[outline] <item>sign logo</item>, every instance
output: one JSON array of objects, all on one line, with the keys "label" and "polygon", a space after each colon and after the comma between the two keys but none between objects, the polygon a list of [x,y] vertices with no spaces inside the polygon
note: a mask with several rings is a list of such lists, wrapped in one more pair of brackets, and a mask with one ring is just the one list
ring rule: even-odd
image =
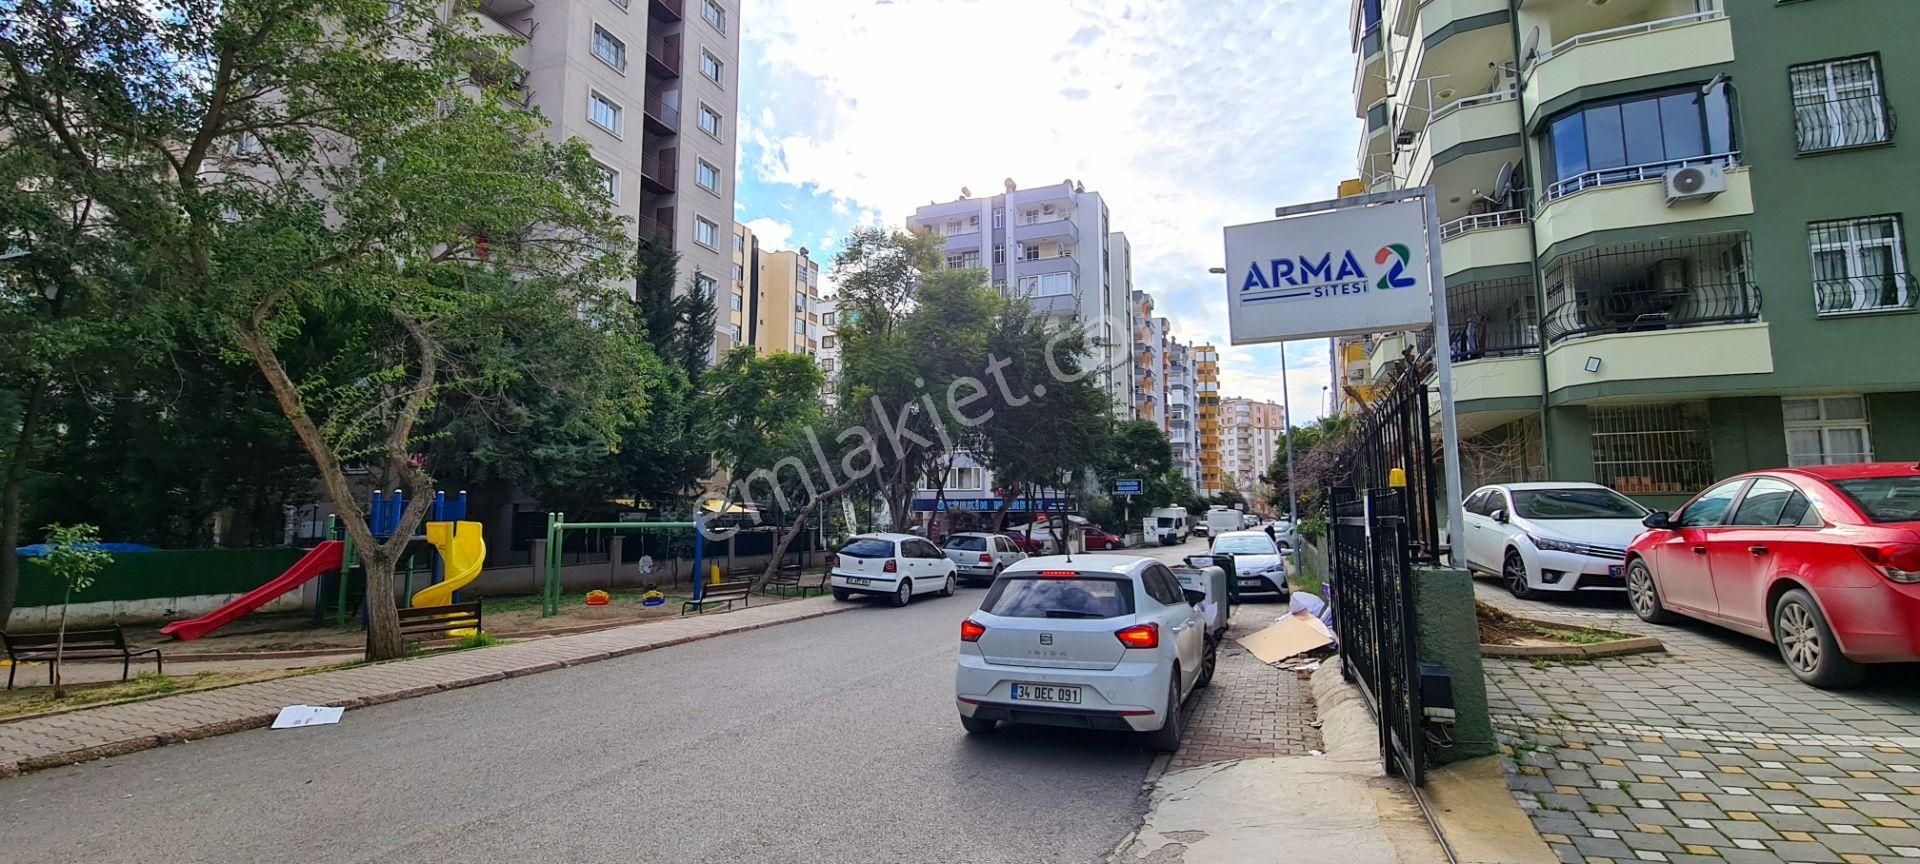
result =
[{"label": "sign logo", "polygon": [[1039,636],[1039,642],[1043,645],[1053,645],[1053,634],[1049,633],[1041,633]]},{"label": "sign logo", "polygon": [[1377,289],[1384,290],[1414,287],[1418,280],[1404,274],[1412,253],[1407,245],[1395,243],[1379,249],[1374,258],[1376,264],[1386,265],[1391,258],[1393,261],[1387,274],[1381,277],[1377,284]]}]

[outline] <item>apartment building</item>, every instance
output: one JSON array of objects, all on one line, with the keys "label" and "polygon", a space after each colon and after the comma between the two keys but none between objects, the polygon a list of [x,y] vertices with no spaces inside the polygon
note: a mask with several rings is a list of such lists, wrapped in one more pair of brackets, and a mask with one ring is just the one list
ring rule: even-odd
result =
[{"label": "apartment building", "polygon": [[724,302],[720,305],[716,319],[717,327],[732,345],[753,344],[748,337],[752,302],[760,293],[760,249],[757,236],[746,224],[735,222],[731,246],[732,259],[730,287]]},{"label": "apartment building", "polygon": [[[1898,115],[1920,109],[1920,58],[1906,49],[1905,36],[1920,31],[1920,5],[1909,0],[1610,0],[1354,0],[1355,108],[1365,127],[1356,157],[1369,190],[1433,185],[1438,195],[1450,332],[1440,337],[1455,363],[1454,384],[1469,483],[1534,477],[1601,482],[1656,506],[1675,503],[1720,477],[1751,468],[1848,461],[1920,459],[1920,365],[1905,215],[1920,202],[1920,163],[1899,156]],[[1366,374],[1377,380],[1383,348],[1375,348]]]},{"label": "apartment building", "polygon": [[841,355],[838,335],[836,331],[838,320],[837,304],[834,297],[828,296],[820,299],[818,306],[820,327],[819,348],[815,355],[816,363],[823,375],[824,381],[822,396],[823,404],[829,413],[837,407],[838,385]]},{"label": "apartment building", "polygon": [[1072,181],[1022,190],[1009,178],[1001,194],[975,198],[964,188],[960,199],[923,205],[908,220],[909,229],[943,236],[947,268],[986,268],[992,286],[1006,296],[1027,299],[1036,313],[1091,329],[1094,353],[1086,360],[1097,367],[1096,379],[1113,400],[1115,417],[1131,417],[1133,392],[1130,333],[1131,254],[1125,235],[1112,230],[1107,206],[1101,196]]},{"label": "apartment building", "polygon": [[[669,242],[681,256],[681,278],[687,290],[703,290],[722,304],[719,287],[732,262],[725,238],[732,234],[736,168],[732,126],[737,115],[737,76],[740,42],[736,0],[482,0],[475,11],[483,33],[515,39],[505,74],[513,76],[524,104],[537,109],[552,122],[548,134],[556,142],[578,137],[589,145],[604,174],[607,191],[632,222],[635,240]],[[734,345],[724,305],[716,327],[716,350],[723,352]]]},{"label": "apartment building", "polygon": [[1198,422],[1197,377],[1193,349],[1175,339],[1168,339],[1166,361],[1167,433],[1172,450],[1174,467],[1197,489],[1201,480]]},{"label": "apartment building", "polygon": [[1195,381],[1194,385],[1199,471],[1199,479],[1196,486],[1201,495],[1212,497],[1223,491],[1222,459],[1223,455],[1220,416],[1221,395],[1219,388],[1219,356],[1216,347],[1210,344],[1202,344],[1191,349]]},{"label": "apartment building", "polygon": [[1145,291],[1132,291],[1133,332],[1132,403],[1133,419],[1153,422],[1164,431],[1168,431],[1168,398],[1167,356],[1170,334],[1170,322],[1166,319],[1153,316],[1154,304],[1152,296]]},{"label": "apartment building", "polygon": [[797,251],[764,251],[759,257],[756,293],[749,298],[747,340],[763,355],[780,351],[817,356],[823,334],[819,280],[819,264],[811,258],[809,250],[803,247]]},{"label": "apartment building", "polygon": [[1224,477],[1231,479],[1237,489],[1252,499],[1264,475],[1281,449],[1285,431],[1285,408],[1280,403],[1242,398],[1226,397],[1220,401],[1221,451],[1221,470]]}]

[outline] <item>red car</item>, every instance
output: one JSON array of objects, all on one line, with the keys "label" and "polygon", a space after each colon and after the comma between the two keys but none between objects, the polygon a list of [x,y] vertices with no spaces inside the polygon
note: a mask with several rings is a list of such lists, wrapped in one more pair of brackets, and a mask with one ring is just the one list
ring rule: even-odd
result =
[{"label": "red car", "polygon": [[1644,621],[1663,624],[1682,614],[1774,642],[1792,673],[1805,683],[1828,689],[1858,684],[1870,663],[1920,662],[1920,465],[1879,463],[1761,471],[1740,475],[1708,488],[1673,515],[1653,513],[1644,520],[1649,530],[1635,538],[1627,553],[1627,588],[1633,610]]},{"label": "red car", "polygon": [[1124,539],[1096,527],[1088,526],[1083,529],[1084,549],[1090,552],[1098,550],[1119,550],[1126,549]]},{"label": "red car", "polygon": [[1027,535],[1024,531],[1020,532],[1007,531],[1002,532],[1002,536],[1006,537],[1014,543],[1015,547],[1025,554],[1030,555],[1039,555],[1043,550],[1044,544],[1042,540]]}]

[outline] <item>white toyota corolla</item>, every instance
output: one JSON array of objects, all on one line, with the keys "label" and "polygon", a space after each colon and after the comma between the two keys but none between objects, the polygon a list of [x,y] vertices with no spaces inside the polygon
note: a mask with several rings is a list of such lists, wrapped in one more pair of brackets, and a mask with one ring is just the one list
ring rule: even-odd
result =
[{"label": "white toyota corolla", "polygon": [[961,623],[961,642],[956,679],[957,706],[966,731],[976,734],[992,731],[999,721],[1148,733],[1150,747],[1163,752],[1176,750],[1181,736],[1181,704],[1194,689],[1208,685],[1213,666],[1202,613],[1193,603],[1205,595],[1187,593],[1167,565],[1149,558],[1119,555],[1030,558],[1012,565],[996,578],[977,611]]}]

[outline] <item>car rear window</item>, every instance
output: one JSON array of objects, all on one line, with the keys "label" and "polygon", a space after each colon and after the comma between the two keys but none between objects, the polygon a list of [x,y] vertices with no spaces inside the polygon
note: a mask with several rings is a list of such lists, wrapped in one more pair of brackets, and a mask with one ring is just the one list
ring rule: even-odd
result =
[{"label": "car rear window", "polygon": [[875,539],[858,539],[848,543],[840,550],[840,554],[860,558],[890,558],[895,557],[895,548],[892,542]]},{"label": "car rear window", "polygon": [[945,548],[952,550],[969,551],[986,551],[986,538],[978,537],[955,537],[948,540]]},{"label": "car rear window", "polygon": [[1897,477],[1866,478],[1831,481],[1837,487],[1861,508],[1872,521],[1880,523],[1907,522],[1920,521],[1920,476],[1903,476]]},{"label": "car rear window", "polygon": [[1132,614],[1134,610],[1133,586],[1130,580],[1106,577],[1053,578],[1033,576],[1002,576],[994,585],[982,602],[981,610],[1001,617],[1097,619],[1118,617]]}]

